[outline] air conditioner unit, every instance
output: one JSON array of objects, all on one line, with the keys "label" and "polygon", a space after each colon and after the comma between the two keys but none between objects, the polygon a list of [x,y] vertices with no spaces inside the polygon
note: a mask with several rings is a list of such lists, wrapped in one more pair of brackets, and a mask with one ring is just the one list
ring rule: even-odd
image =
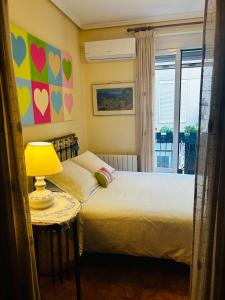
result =
[{"label": "air conditioner unit", "polygon": [[134,59],[136,56],[135,38],[123,38],[125,39],[121,39],[107,40],[97,41],[85,42],[85,56],[87,61],[90,62],[94,62],[120,60]]}]

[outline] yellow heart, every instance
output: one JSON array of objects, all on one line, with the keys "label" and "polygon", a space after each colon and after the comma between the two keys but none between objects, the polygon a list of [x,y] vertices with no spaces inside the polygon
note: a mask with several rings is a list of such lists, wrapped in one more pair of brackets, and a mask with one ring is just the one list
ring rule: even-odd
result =
[{"label": "yellow heart", "polygon": [[52,71],[55,77],[55,79],[58,75],[60,68],[60,57],[56,54],[55,56],[53,52],[49,52],[49,64]]},{"label": "yellow heart", "polygon": [[31,99],[30,90],[28,87],[24,86],[22,87],[17,87],[17,92],[19,104],[20,114],[23,118],[27,112],[28,108],[29,108]]},{"label": "yellow heart", "polygon": [[49,100],[48,94],[47,90],[43,89],[44,90],[41,90],[37,88],[36,88],[34,92],[34,101],[37,107],[43,116],[44,116],[46,110],[48,106]]}]

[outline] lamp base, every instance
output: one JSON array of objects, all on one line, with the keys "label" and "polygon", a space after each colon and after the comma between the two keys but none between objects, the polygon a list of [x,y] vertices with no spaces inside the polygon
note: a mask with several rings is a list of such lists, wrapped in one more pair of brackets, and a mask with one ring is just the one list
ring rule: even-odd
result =
[{"label": "lamp base", "polygon": [[29,204],[31,208],[39,210],[45,209],[49,207],[53,204],[54,200],[54,196],[52,192],[46,189],[45,188],[46,184],[44,180],[44,177],[36,177],[36,182],[35,184],[36,190],[29,194]]}]

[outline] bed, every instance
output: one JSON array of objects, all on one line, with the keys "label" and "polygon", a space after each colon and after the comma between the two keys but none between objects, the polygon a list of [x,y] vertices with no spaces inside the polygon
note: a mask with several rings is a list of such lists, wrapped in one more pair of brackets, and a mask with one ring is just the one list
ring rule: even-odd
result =
[{"label": "bed", "polygon": [[134,172],[116,171],[112,173],[114,178],[112,182],[107,188],[99,187],[82,203],[82,207],[79,218],[79,229],[82,250],[90,252],[126,254],[138,256],[146,256],[171,259],[188,264],[191,264],[192,246],[192,234],[193,212],[194,190],[194,175],[186,175],[162,173],[148,173]]}]

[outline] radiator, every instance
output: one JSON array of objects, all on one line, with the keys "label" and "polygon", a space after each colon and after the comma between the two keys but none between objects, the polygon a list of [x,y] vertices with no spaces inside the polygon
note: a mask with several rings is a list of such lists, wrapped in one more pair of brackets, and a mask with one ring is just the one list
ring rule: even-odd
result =
[{"label": "radiator", "polygon": [[137,171],[137,155],[122,155],[104,154],[97,154],[99,158],[100,158],[107,163],[117,170],[120,171]]}]

